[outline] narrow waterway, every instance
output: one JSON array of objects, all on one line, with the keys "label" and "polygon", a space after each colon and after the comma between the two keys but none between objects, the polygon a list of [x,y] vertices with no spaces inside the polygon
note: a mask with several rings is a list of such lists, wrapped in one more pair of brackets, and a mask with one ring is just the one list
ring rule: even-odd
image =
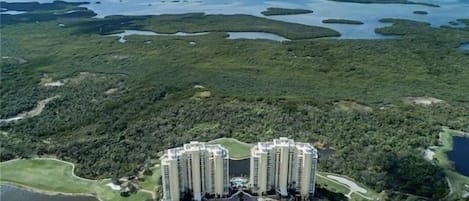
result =
[{"label": "narrow waterway", "polygon": [[270,33],[258,32],[228,32],[229,35],[227,39],[260,39],[271,40],[280,42],[284,41],[288,41],[289,39],[283,37],[275,34]]}]

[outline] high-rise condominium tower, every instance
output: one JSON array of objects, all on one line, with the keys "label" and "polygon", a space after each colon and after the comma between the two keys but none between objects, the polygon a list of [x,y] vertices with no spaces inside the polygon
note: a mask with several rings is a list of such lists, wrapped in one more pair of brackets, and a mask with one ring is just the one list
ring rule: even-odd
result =
[{"label": "high-rise condominium tower", "polygon": [[283,197],[291,193],[299,193],[302,198],[306,199],[314,194],[316,178],[315,174],[316,170],[318,156],[317,151],[311,144],[294,142],[294,140],[282,137],[271,142],[260,142],[251,149],[250,185],[253,191],[261,195],[271,192],[279,192]]},{"label": "high-rise condominium tower", "polygon": [[191,142],[181,147],[166,150],[165,154],[161,158],[161,165],[163,189],[163,200],[168,201],[179,201],[186,195],[192,195],[194,200],[201,201],[204,195],[209,194],[218,197],[224,196],[228,194],[229,184],[229,174],[228,170],[229,164],[229,155],[227,150],[220,145],[208,144],[200,142]]}]

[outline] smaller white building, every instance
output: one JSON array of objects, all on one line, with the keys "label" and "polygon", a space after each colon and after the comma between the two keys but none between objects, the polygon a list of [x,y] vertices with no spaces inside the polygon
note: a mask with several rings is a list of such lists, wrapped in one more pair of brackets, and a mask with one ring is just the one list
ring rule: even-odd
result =
[{"label": "smaller white building", "polygon": [[314,194],[316,178],[315,174],[317,166],[318,152],[310,143],[302,143],[296,142],[292,139],[282,137],[271,142],[260,142],[251,149],[250,185],[252,190],[262,196],[270,192],[280,193],[282,196],[286,196],[290,193],[299,193],[303,199],[307,199]]},{"label": "smaller white building", "polygon": [[227,195],[230,187],[229,178],[229,155],[228,151],[220,145],[210,144],[199,142],[191,142],[181,147],[168,149],[161,158],[161,164],[163,191],[163,201],[180,201],[186,195],[192,195],[193,200],[201,201],[205,194],[209,194],[219,198]]}]

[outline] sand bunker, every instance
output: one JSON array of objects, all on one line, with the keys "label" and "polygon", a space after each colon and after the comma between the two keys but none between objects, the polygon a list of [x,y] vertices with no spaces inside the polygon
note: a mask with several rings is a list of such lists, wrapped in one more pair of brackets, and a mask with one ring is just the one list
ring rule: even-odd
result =
[{"label": "sand bunker", "polygon": [[427,150],[424,150],[424,158],[427,160],[432,161],[435,154],[435,152],[429,149],[425,149]]},{"label": "sand bunker", "polygon": [[445,102],[443,100],[432,97],[406,97],[402,99],[406,103],[408,103],[420,105],[430,105],[438,103],[441,103]]},{"label": "sand bunker", "polygon": [[56,82],[52,82],[44,83],[43,86],[56,87],[62,86],[65,84],[60,81],[54,81]]},{"label": "sand bunker", "polygon": [[373,112],[373,109],[370,107],[363,105],[360,104],[352,101],[340,101],[335,103],[334,104],[336,108],[337,109],[343,111],[351,111],[368,112]]},{"label": "sand bunker", "polygon": [[203,92],[198,92],[192,97],[195,99],[200,99],[198,100],[208,98],[211,96],[211,92],[209,91],[201,91]]},{"label": "sand bunker", "polygon": [[104,92],[106,95],[114,94],[113,93],[119,90],[116,88],[112,88],[107,90]]}]

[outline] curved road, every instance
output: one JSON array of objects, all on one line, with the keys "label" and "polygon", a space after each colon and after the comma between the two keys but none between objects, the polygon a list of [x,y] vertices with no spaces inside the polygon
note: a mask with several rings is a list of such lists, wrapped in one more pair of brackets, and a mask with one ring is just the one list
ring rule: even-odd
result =
[{"label": "curved road", "polygon": [[350,190],[350,192],[344,196],[348,197],[347,198],[351,199],[351,195],[354,193],[365,199],[370,200],[375,200],[375,198],[370,197],[366,196],[359,192],[355,189],[354,189],[347,185],[343,183],[341,183],[333,179],[329,178],[326,176],[322,175],[319,173],[316,174],[316,175],[322,178],[334,183],[342,186]]}]

